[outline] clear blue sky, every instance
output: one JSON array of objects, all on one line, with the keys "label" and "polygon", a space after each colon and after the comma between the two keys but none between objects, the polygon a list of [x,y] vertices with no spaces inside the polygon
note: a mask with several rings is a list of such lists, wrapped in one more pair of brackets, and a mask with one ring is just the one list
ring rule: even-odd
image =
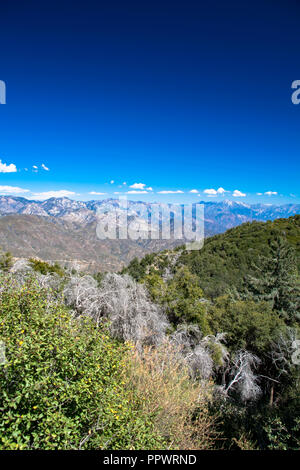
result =
[{"label": "clear blue sky", "polygon": [[[7,85],[7,105],[0,105],[0,193],[42,198],[54,194],[67,194],[78,199],[102,198],[119,192],[142,191],[129,186],[139,182],[147,193],[130,194],[130,199],[163,200],[218,200],[225,197],[246,202],[260,201],[271,203],[300,202],[299,180],[300,172],[300,107],[291,103],[291,83],[300,78],[300,5],[297,0],[223,1],[108,1],[17,1],[1,2],[0,35],[1,52],[0,77]],[[161,194],[160,191],[183,191],[177,194]],[[17,171],[7,171],[10,164],[15,164]],[[213,194],[220,187],[227,191]],[[90,192],[107,193],[93,196]],[[43,163],[50,171],[40,167]]]}]

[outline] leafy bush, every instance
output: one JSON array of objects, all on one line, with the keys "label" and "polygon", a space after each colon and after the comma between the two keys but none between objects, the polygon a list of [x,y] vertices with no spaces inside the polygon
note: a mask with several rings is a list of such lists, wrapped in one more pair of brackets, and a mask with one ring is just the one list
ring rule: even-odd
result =
[{"label": "leafy bush", "polygon": [[269,441],[268,446],[268,450],[299,450],[300,444],[300,417],[293,418],[292,426],[288,427],[279,417],[272,418],[270,417],[267,422],[264,426],[264,430],[266,433]]},{"label": "leafy bush", "polygon": [[267,351],[270,347],[272,340],[276,335],[280,328],[283,328],[284,322],[272,311],[271,307],[267,302],[241,301],[233,301],[227,294],[225,296],[215,299],[215,302],[209,306],[208,319],[210,327],[214,333],[222,331],[226,333],[226,344],[231,350],[246,349],[259,354]]},{"label": "leafy bush", "polygon": [[154,428],[152,415],[146,416],[140,405],[140,399],[129,393],[125,375],[122,383],[119,378],[125,366],[124,359],[128,347],[113,340],[108,336],[104,327],[98,329],[91,319],[86,318],[78,320],[72,319],[68,310],[57,302],[50,303],[44,290],[40,288],[32,281],[28,281],[22,288],[17,288],[11,281],[5,280],[0,301],[0,339],[5,346],[6,361],[0,363],[0,387],[2,398],[0,409],[0,449],[70,449],[85,448],[142,449],[164,448],[163,440]]},{"label": "leafy bush", "polygon": [[[0,407],[0,448],[5,449],[148,449],[161,448],[204,449],[223,446],[227,448],[252,449],[293,449],[299,446],[299,366],[294,360],[299,337],[299,215],[289,219],[263,223],[248,223],[205,241],[204,250],[187,252],[182,248],[149,255],[141,260],[134,259],[123,274],[98,274],[93,277],[65,271],[58,265],[30,259],[31,268],[16,265],[10,270],[9,255],[4,262],[0,279],[0,391],[3,397]],[[218,428],[223,438],[218,441],[215,426],[215,411],[222,415]]]},{"label": "leafy bush", "polygon": [[175,325],[182,323],[197,323],[204,335],[209,334],[210,331],[206,316],[206,303],[203,297],[203,292],[199,285],[199,281],[196,275],[190,273],[187,267],[182,267],[177,270],[174,276],[164,284],[159,276],[154,274],[150,275],[145,278],[145,282],[154,300],[163,305],[170,321]]},{"label": "leafy bush", "polygon": [[0,253],[0,270],[2,270],[5,272],[9,271],[11,268],[13,264],[13,260],[12,255],[10,252],[3,252],[5,253]]},{"label": "leafy bush", "polygon": [[36,259],[33,258],[29,259],[30,266],[32,267],[34,271],[38,272],[44,275],[54,273],[59,274],[57,275],[62,276],[65,274],[64,271],[58,263],[56,261],[54,264],[50,264],[44,261],[43,261]]}]

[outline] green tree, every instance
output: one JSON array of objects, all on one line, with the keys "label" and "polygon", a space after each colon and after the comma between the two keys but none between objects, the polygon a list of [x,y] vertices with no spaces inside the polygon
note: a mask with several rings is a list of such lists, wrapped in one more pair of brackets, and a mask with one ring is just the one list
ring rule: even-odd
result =
[{"label": "green tree", "polygon": [[246,284],[248,291],[252,293],[257,299],[264,300],[271,302],[272,309],[279,313],[289,324],[296,320],[300,320],[299,312],[300,308],[300,286],[296,258],[296,253],[292,246],[282,237],[279,237],[271,243],[271,252],[269,256],[261,256],[258,263],[254,267],[254,275],[250,275],[246,277]]},{"label": "green tree", "polygon": [[179,323],[197,323],[202,331],[204,335],[209,334],[210,330],[207,319],[207,302],[204,298],[202,289],[199,286],[199,281],[198,277],[190,272],[187,267],[179,268],[173,278],[166,283],[166,288],[161,299],[162,303],[166,306],[166,311],[171,322],[175,325]]},{"label": "green tree", "polygon": [[137,257],[134,257],[130,263],[127,268],[123,269],[121,273],[123,274],[128,273],[131,277],[137,281],[139,281],[144,277],[145,273],[145,268],[140,262]]},{"label": "green tree", "polygon": [[209,306],[209,324],[213,333],[222,332],[226,333],[226,345],[233,351],[240,349],[245,349],[260,355],[268,350],[273,339],[279,329],[284,326],[284,322],[273,312],[268,302],[256,302],[252,300],[240,301],[242,300],[235,301],[231,299],[229,294],[216,299],[214,303]]}]

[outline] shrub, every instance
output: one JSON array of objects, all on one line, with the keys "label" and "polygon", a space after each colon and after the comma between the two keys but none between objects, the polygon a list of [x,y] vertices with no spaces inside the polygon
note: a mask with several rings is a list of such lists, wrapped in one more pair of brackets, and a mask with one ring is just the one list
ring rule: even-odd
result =
[{"label": "shrub", "polygon": [[221,331],[226,333],[226,340],[229,349],[236,351],[239,349],[247,349],[257,354],[261,354],[269,350],[273,338],[277,335],[277,331],[284,326],[283,322],[272,310],[270,306],[267,302],[255,302],[251,300],[241,301],[242,300],[234,301],[227,295],[216,299],[214,303],[209,306],[208,313],[208,319],[211,330],[215,333]]},{"label": "shrub", "polygon": [[199,281],[196,275],[191,274],[187,267],[183,267],[178,269],[174,276],[164,284],[158,275],[150,275],[145,278],[145,283],[148,288],[153,299],[165,308],[168,318],[173,325],[176,326],[181,323],[193,323],[198,324],[204,335],[211,333],[209,327],[206,314],[206,302],[203,298],[203,292],[199,285]]},{"label": "shrub", "polygon": [[29,259],[30,266],[32,267],[34,271],[38,272],[44,275],[55,273],[62,277],[65,274],[63,269],[56,261],[54,264],[50,264],[46,262],[36,259],[33,258]]},{"label": "shrub", "polygon": [[12,254],[9,252],[3,252],[5,253],[0,253],[0,269],[4,271],[5,272],[9,271],[13,265],[13,261]]},{"label": "shrub", "polygon": [[211,449],[217,437],[215,429],[216,416],[209,415],[208,404],[212,394],[212,384],[208,382],[198,382],[191,380],[188,368],[184,361],[175,348],[168,341],[156,348],[146,347],[141,355],[134,349],[127,353],[130,359],[126,361],[127,367],[124,372],[129,378],[130,390],[133,397],[136,393],[140,398],[144,415],[153,416],[156,430],[161,434],[168,444],[168,448],[187,450],[188,449]]},{"label": "shrub", "polygon": [[75,449],[79,448],[102,449],[144,449],[163,448],[163,441],[154,428],[152,417],[145,414],[134,394],[129,392],[125,376],[122,382],[118,379],[126,365],[123,360],[129,347],[113,340],[107,335],[105,327],[97,328],[90,318],[72,319],[67,309],[57,302],[52,303],[47,300],[46,292],[30,280],[21,289],[6,281],[0,300],[0,340],[5,346],[5,359],[0,365],[0,389],[2,397],[0,408],[0,449]]}]

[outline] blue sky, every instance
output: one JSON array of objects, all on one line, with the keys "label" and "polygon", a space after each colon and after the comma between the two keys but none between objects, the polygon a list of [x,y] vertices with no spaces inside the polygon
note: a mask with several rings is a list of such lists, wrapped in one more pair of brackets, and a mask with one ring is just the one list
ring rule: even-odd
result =
[{"label": "blue sky", "polygon": [[0,108],[0,194],[12,194],[33,198],[45,198],[52,195],[65,195],[82,200],[119,196],[115,193],[128,193],[129,199],[177,201],[233,199],[248,202],[299,203],[300,145],[300,106],[291,102],[292,82],[300,78],[299,45],[300,6],[298,1],[222,1],[208,2],[190,1],[100,2],[36,1],[18,2],[12,0],[1,5],[0,36],[1,51],[0,80],[6,81],[7,103]]}]

